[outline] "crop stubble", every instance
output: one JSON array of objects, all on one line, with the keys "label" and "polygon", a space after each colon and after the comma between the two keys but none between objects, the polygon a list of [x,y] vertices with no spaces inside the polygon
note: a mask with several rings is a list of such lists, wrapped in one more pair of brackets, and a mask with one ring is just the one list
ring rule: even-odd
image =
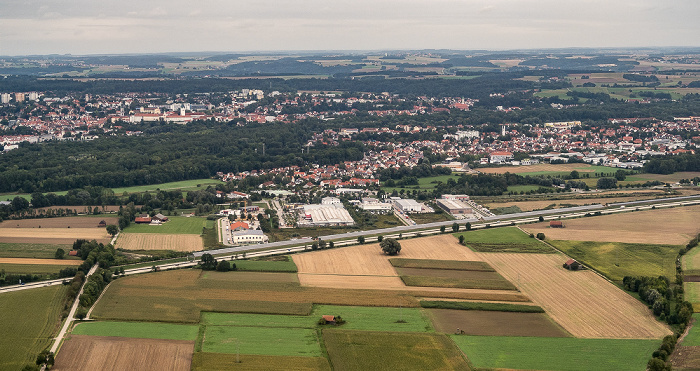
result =
[{"label": "crop stubble", "polygon": [[119,236],[117,243],[117,247],[129,250],[164,250],[183,251],[187,252],[203,250],[204,248],[201,236],[190,234],[159,234],[137,233],[125,233]]},{"label": "crop stubble", "polygon": [[99,242],[109,242],[109,236],[104,228],[98,228],[93,228],[0,228],[0,242],[13,243],[36,243],[59,244],[72,244],[77,239],[96,240]]},{"label": "crop stubble", "polygon": [[561,266],[568,257],[558,254],[524,254],[491,253],[482,255],[496,270],[513,283],[536,304],[540,306],[558,323],[573,335],[582,338],[657,339],[672,333],[667,327],[655,319],[647,307],[598,275],[591,271],[580,271],[574,272],[566,270]]}]

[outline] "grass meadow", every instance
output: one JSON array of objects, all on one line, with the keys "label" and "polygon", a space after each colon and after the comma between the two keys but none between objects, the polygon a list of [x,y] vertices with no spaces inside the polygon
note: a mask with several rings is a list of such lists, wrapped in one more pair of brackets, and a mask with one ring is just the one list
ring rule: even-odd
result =
[{"label": "grass meadow", "polygon": [[281,356],[295,356],[318,357],[323,355],[316,330],[303,328],[281,328],[226,326],[207,326],[202,347],[203,352],[218,353],[233,353]]},{"label": "grass meadow", "polygon": [[675,262],[680,246],[670,245],[643,244],[610,242],[572,241],[552,240],[548,242],[569,256],[594,268],[613,281],[621,282],[624,276],[658,276],[663,275],[672,280],[675,275]]},{"label": "grass meadow", "polygon": [[61,270],[67,267],[72,267],[77,268],[77,266],[72,264],[62,265],[34,264],[0,264],[0,271],[4,270],[8,274],[32,274],[41,275],[58,274],[60,270]]},{"label": "grass meadow", "polygon": [[453,235],[458,238],[460,235],[464,236],[465,244],[472,249],[479,252],[492,252],[537,253],[554,253],[555,251],[545,244],[533,238],[516,227],[508,227],[504,228],[499,228],[460,232]]},{"label": "grass meadow", "polygon": [[96,321],[94,322],[86,322],[77,324],[72,331],[72,334],[79,335],[104,336],[110,336],[136,338],[179,340],[195,340],[198,333],[198,325],[192,325],[150,322],[124,322]]},{"label": "grass meadow", "polygon": [[66,253],[72,249],[72,245],[45,244],[23,243],[0,243],[0,258],[30,258],[53,259],[58,248],[62,248]]},{"label": "grass meadow", "polygon": [[331,370],[328,360],[324,357],[275,356],[242,354],[238,355],[232,354],[197,352],[193,354],[192,365],[192,371],[226,370],[257,371],[265,370],[268,371],[285,371],[289,370],[302,371],[329,371]]},{"label": "grass meadow", "polygon": [[188,217],[170,216],[169,221],[160,225],[138,224],[133,223],[128,227],[124,229],[123,233],[150,233],[173,234],[192,234],[201,235],[203,227],[205,227],[206,219],[198,217]]},{"label": "grass meadow", "polygon": [[468,357],[473,367],[480,369],[493,369],[569,370],[573,371],[604,370],[631,371],[644,370],[651,354],[660,344],[659,340],[582,339],[576,338],[526,337],[468,336],[464,335],[450,335],[457,345]]},{"label": "grass meadow", "polygon": [[37,355],[51,344],[52,338],[58,331],[67,287],[63,286],[50,286],[50,287],[31,289],[14,292],[2,293],[0,299],[0,315],[3,319],[0,323],[0,361],[0,370],[14,371],[22,369],[26,364],[34,364]]}]

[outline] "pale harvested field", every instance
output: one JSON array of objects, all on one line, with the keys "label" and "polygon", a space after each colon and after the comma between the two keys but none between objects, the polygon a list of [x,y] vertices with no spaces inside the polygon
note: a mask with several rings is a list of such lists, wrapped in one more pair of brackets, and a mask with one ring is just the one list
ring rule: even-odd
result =
[{"label": "pale harvested field", "polygon": [[485,253],[480,255],[501,274],[513,283],[536,304],[540,306],[558,323],[573,335],[580,338],[652,338],[657,339],[672,333],[665,325],[656,321],[648,308],[643,304],[593,272],[589,271],[570,272],[560,266],[569,258],[560,254],[529,254]]},{"label": "pale harvested field", "polygon": [[[349,275],[394,276],[398,276],[396,272],[388,260],[393,257],[383,254],[378,244],[352,246],[292,255],[293,259],[298,268],[298,273]],[[400,241],[402,249],[397,257],[415,259],[432,259],[470,261],[477,261],[481,260],[478,255],[466,247],[459,244],[457,239],[450,235],[435,236],[418,238]]]},{"label": "pale harvested field", "polygon": [[82,264],[82,260],[51,259],[44,259],[22,258],[0,258],[0,264],[22,264],[45,265],[62,265],[66,266],[71,265],[78,265]]},{"label": "pale harvested field", "polygon": [[566,164],[540,164],[525,166],[510,166],[491,168],[479,168],[478,170],[483,173],[502,174],[508,172],[514,174],[520,173],[548,171],[563,172],[569,172],[576,169],[580,173],[584,173],[588,172],[592,173],[596,172],[592,165],[576,163],[568,163]]},{"label": "pale harvested field", "polygon": [[69,371],[82,370],[88,371],[97,370],[173,370],[190,371],[192,356],[194,348],[194,341],[143,339],[76,335],[72,335],[61,348],[52,370],[58,371],[63,370]]},{"label": "pale harvested field", "polygon": [[700,232],[700,206],[693,206],[689,207],[680,207],[669,209],[649,210],[568,220],[563,221],[565,228],[549,228],[549,222],[538,223],[521,227],[526,231],[532,233],[544,232],[548,239],[561,240],[638,243],[659,244],[673,244],[684,245]]},{"label": "pale harvested field", "polygon": [[198,235],[186,234],[165,234],[133,233],[124,233],[117,239],[116,247],[128,250],[164,250],[183,251],[187,252],[192,251],[199,251],[204,249],[202,238]]},{"label": "pale harvested field", "polygon": [[567,205],[580,205],[601,204],[623,202],[652,199],[659,198],[657,197],[665,192],[660,191],[657,193],[637,196],[623,197],[597,198],[553,200],[521,201],[510,202],[490,203],[483,204],[486,208],[493,209],[503,207],[515,206],[519,207],[522,211],[528,211],[544,209],[550,205],[555,204],[555,208],[567,207]]},{"label": "pale harvested field", "polygon": [[[46,218],[35,219],[7,220],[1,223],[0,224],[0,228],[82,228],[93,228],[97,229],[99,221],[105,221],[107,225],[112,224],[118,224],[118,217],[103,217],[99,216],[95,217],[78,216],[76,217],[68,217]],[[105,228],[100,227],[104,232]]]},{"label": "pale harvested field", "polygon": [[77,239],[96,240],[99,242],[109,242],[110,237],[107,233],[105,228],[45,228],[0,228],[0,242],[11,243],[28,243],[71,244]]}]

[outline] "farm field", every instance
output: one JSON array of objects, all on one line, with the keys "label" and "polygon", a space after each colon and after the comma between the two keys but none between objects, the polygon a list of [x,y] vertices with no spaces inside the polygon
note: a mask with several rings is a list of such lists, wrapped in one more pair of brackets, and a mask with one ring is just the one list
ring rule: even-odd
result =
[{"label": "farm field", "polygon": [[[467,356],[475,368],[519,369],[538,370],[568,370],[575,371],[602,370],[631,371],[644,370],[651,353],[659,347],[659,340],[582,339],[572,338],[530,337],[509,337],[450,335],[452,339]],[[547,350],[552,351],[556,350],[556,353],[546,352]]]},{"label": "farm field", "polygon": [[204,249],[202,238],[198,235],[188,234],[162,234],[140,233],[123,233],[117,238],[116,247],[127,250],[164,250],[183,251],[187,252],[194,251],[199,251]]},{"label": "farm field", "polygon": [[684,282],[683,285],[685,293],[685,300],[692,303],[695,312],[700,312],[700,282]]},{"label": "farm field", "polygon": [[526,233],[515,227],[500,228],[488,229],[455,233],[454,236],[458,238],[459,235],[464,236],[465,244],[472,249],[479,252],[494,252],[533,253],[554,253],[553,249],[540,241],[530,237]]},{"label": "farm field", "polygon": [[94,321],[77,324],[73,329],[72,335],[108,336],[113,337],[138,338],[154,339],[173,340],[195,340],[198,333],[198,326],[194,325],[171,324],[167,323],[137,322],[119,322]]},{"label": "farm field", "polygon": [[[67,252],[72,249],[72,245],[64,244],[65,245],[48,244],[16,243],[0,243],[0,258],[18,258],[41,259],[53,259],[55,255],[56,249],[61,248]],[[74,258],[66,256],[66,260]]]},{"label": "farm field", "polygon": [[207,326],[201,351],[212,353],[236,353],[238,348],[242,354],[266,355],[295,356],[320,357],[322,353],[317,333],[314,329],[298,328],[280,328],[229,326]]},{"label": "farm field", "polygon": [[149,185],[115,188],[112,189],[115,194],[119,196],[125,192],[130,193],[134,193],[161,190],[172,190],[177,189],[188,190],[205,189],[209,185],[213,185],[222,184],[222,181],[213,179],[194,179],[196,180],[191,180],[172,182]]},{"label": "farm field", "polygon": [[444,309],[427,309],[428,313],[436,331],[449,334],[454,334],[458,328],[468,335],[495,336],[521,336],[544,337],[567,337],[571,335],[553,321],[544,313],[525,313],[490,311],[472,311]]},{"label": "farm field", "polygon": [[682,268],[685,275],[700,275],[700,248],[695,247],[685,254],[682,259]]},{"label": "farm field", "polygon": [[549,243],[569,256],[592,267],[612,280],[621,283],[624,276],[658,276],[663,275],[669,278],[676,277],[675,260],[681,246],[667,245],[637,244],[613,242],[570,241],[548,240]]},{"label": "farm field", "polygon": [[60,317],[67,288],[62,286],[52,286],[43,288],[3,293],[0,299],[0,316],[6,320],[0,321],[0,370],[14,371],[19,370],[27,364],[34,364],[37,355],[43,350],[50,345],[52,336],[56,334],[60,325]]},{"label": "farm field", "polygon": [[[535,254],[485,253],[481,256],[507,279],[515,284],[521,292],[546,311],[549,316],[575,337],[584,338],[653,339],[658,339],[672,332],[664,325],[657,321],[646,306],[621,290],[592,271],[569,271],[561,267],[568,257],[558,254]],[[573,293],[567,295],[561,293]]]},{"label": "farm field", "polygon": [[0,265],[7,264],[37,265],[47,265],[70,266],[74,265],[76,266],[82,264],[82,260],[54,259],[44,259],[22,258],[0,258]]},{"label": "farm field", "polygon": [[[232,354],[198,352],[193,355],[192,366],[192,371],[229,370],[254,371],[268,370],[273,371],[286,371],[290,370],[297,371],[330,371],[330,366],[326,357],[305,357],[283,356],[271,356],[242,354],[239,356]],[[236,362],[240,359],[240,363]]]},{"label": "farm field", "polygon": [[490,209],[510,207],[511,206],[517,206],[520,210],[525,211],[541,210],[547,208],[560,208],[580,205],[601,204],[632,201],[641,200],[654,199],[664,194],[663,191],[654,192],[652,191],[646,191],[637,195],[632,195],[628,197],[613,197],[585,198],[559,199],[555,200],[551,199],[527,201],[493,202],[484,203],[484,206]]},{"label": "farm field", "polygon": [[523,226],[524,230],[535,234],[540,232],[545,233],[548,239],[561,240],[638,243],[649,244],[659,244],[684,245],[700,232],[700,226],[697,222],[700,218],[700,206],[690,206],[659,210],[649,210],[568,220],[563,220],[564,228],[549,228],[549,222],[544,222]]},{"label": "farm field", "polygon": [[187,234],[202,235],[202,228],[205,227],[206,219],[198,217],[188,217],[170,216],[168,221],[160,225],[138,224],[133,223],[123,230],[124,233],[144,233],[153,234],[157,233],[168,234]]},{"label": "farm field", "polygon": [[488,168],[479,168],[478,170],[484,173],[499,174],[503,174],[507,172],[514,174],[527,175],[551,175],[568,174],[575,170],[581,173],[614,173],[620,169],[610,167],[598,166],[576,163],[572,163],[568,164],[540,164],[525,166],[508,166]]},{"label": "farm field", "polygon": [[421,333],[395,333],[343,330],[325,329],[322,333],[333,369],[337,371],[350,370],[469,370],[469,367],[458,348],[444,335]]},{"label": "farm field", "polygon": [[698,326],[698,320],[700,320],[700,314],[694,314],[693,317],[694,323],[685,337],[675,348],[670,360],[674,370],[695,370],[700,369],[700,326]]},{"label": "farm field", "polygon": [[97,224],[101,221],[105,221],[107,225],[111,224],[118,225],[118,218],[110,216],[74,216],[70,217],[64,217],[16,220],[7,220],[1,223],[0,224],[0,228],[93,228],[96,230],[105,231],[104,227],[99,228]]},{"label": "farm field", "polygon": [[421,268],[396,268],[403,282],[408,286],[446,287],[451,288],[478,289],[509,290],[516,290],[515,286],[506,280],[496,272],[492,272],[460,270],[425,269]]},{"label": "farm field", "polygon": [[63,345],[57,355],[55,364],[52,370],[72,371],[77,370],[102,370],[109,369],[132,370],[163,370],[186,371],[190,370],[194,345],[194,341],[151,339],[142,339],[77,335],[72,335]]},{"label": "farm field", "polygon": [[482,271],[487,272],[496,272],[493,268],[483,261],[464,261],[442,260],[416,259],[396,258],[390,258],[389,261],[395,268],[414,268],[433,269],[456,270]]},{"label": "farm field", "polygon": [[280,256],[273,259],[259,260],[254,260],[250,259],[246,260],[235,260],[235,263],[239,271],[250,271],[273,272],[297,272],[297,268],[293,260],[288,256]]},{"label": "farm field", "polygon": [[4,270],[8,274],[32,274],[41,275],[59,273],[59,271],[67,267],[76,265],[71,264],[61,265],[39,264],[6,264],[0,263],[0,271]]},{"label": "farm field", "polygon": [[0,242],[5,243],[23,243],[46,244],[62,244],[66,245],[71,244],[77,239],[97,240],[98,242],[109,243],[110,237],[104,228],[41,228],[0,228]]}]

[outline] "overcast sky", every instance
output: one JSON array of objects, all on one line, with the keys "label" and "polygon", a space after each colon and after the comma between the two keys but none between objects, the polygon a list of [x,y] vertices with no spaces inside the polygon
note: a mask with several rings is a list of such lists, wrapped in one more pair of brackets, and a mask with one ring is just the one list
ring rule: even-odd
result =
[{"label": "overcast sky", "polygon": [[0,55],[132,53],[219,51],[332,50],[469,49],[501,49],[593,47],[700,46],[700,0],[371,0],[196,0],[0,0]]}]

